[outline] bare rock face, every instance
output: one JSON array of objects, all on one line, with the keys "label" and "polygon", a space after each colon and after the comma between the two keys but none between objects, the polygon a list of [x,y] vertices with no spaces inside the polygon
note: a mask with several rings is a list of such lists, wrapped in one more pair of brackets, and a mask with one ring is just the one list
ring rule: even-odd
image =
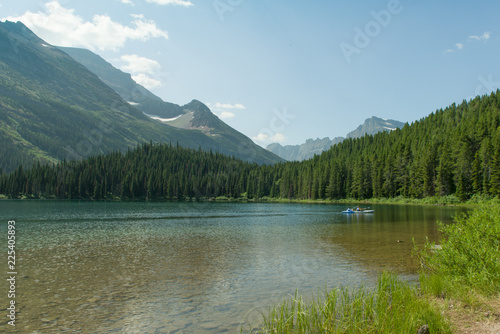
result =
[{"label": "bare rock face", "polygon": [[[315,154],[319,155],[324,151],[329,150],[334,145],[342,142],[345,138],[343,137],[336,137],[332,140],[328,137],[325,138],[309,139],[304,143],[300,145],[289,145],[283,146],[278,143],[273,143],[267,146],[266,149],[288,161],[301,161],[313,158]],[[383,131],[392,131],[404,127],[405,123],[399,121],[383,119],[373,116],[373,117],[366,119],[362,125],[358,126],[358,128],[350,132],[346,136],[346,138],[358,138],[367,135],[374,135]]]}]

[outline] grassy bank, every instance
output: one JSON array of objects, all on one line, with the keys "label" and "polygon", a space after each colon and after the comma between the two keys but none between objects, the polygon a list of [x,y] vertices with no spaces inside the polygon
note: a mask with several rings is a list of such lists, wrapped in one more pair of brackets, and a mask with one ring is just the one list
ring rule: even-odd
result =
[{"label": "grassy bank", "polygon": [[361,288],[353,290],[346,288],[341,288],[330,291],[324,297],[308,302],[304,302],[303,298],[297,295],[272,308],[264,317],[263,323],[255,333],[365,333],[415,333],[425,324],[434,329],[433,333],[452,333],[450,324],[433,305],[419,296],[416,288],[399,280],[396,276],[385,273],[380,276],[376,289],[372,290]]},{"label": "grassy bank", "polygon": [[[225,196],[192,198],[186,197],[162,197],[151,199],[144,197],[138,197],[133,199],[125,198],[118,196],[110,196],[98,199],[92,198],[71,198],[73,200],[96,201],[128,201],[143,202],[154,201],[158,202],[165,201],[188,202],[195,201],[218,202],[237,202],[242,203],[246,202],[255,203],[306,203],[311,204],[315,203],[322,204],[334,204],[349,205],[358,204],[362,205],[379,204],[408,205],[440,205],[463,206],[476,206],[486,204],[493,204],[499,199],[489,196],[475,195],[466,201],[461,201],[455,195],[445,196],[437,196],[421,198],[409,198],[400,196],[392,198],[375,198],[359,200],[354,198],[338,199],[292,199],[277,197],[247,198],[244,193],[241,197],[229,197]],[[13,198],[6,195],[0,194],[0,200],[5,199],[53,200],[69,200],[70,198],[58,198],[54,195],[50,196],[27,196],[25,195]]]},{"label": "grassy bank", "polygon": [[497,200],[476,208],[469,216],[463,215],[456,218],[456,224],[446,226],[439,224],[444,236],[439,247],[429,243],[415,253],[422,266],[419,286],[411,285],[398,279],[395,275],[384,273],[379,278],[377,287],[373,289],[360,288],[356,289],[340,288],[328,292],[323,296],[307,302],[298,294],[281,302],[262,315],[262,321],[259,325],[251,324],[242,328],[242,332],[267,333],[415,333],[424,326],[428,326],[430,333],[448,333],[461,332],[471,324],[463,324],[464,320],[470,318],[477,332],[494,333],[500,326],[498,319],[500,284],[500,205]]},{"label": "grassy bank", "polygon": [[497,200],[495,204],[483,205],[477,208],[468,215],[463,214],[455,218],[456,224],[446,226],[439,222],[439,227],[444,236],[438,251],[434,244],[427,243],[422,251],[417,252],[423,271],[423,287],[436,296],[445,295],[461,298],[464,291],[473,292],[478,295],[487,296],[500,293],[500,206]]},{"label": "grassy bank", "polygon": [[313,203],[336,204],[346,204],[344,205],[361,204],[365,205],[374,204],[397,204],[406,205],[410,204],[419,205],[440,205],[463,206],[475,206],[487,204],[495,204],[498,200],[496,197],[477,195],[472,196],[471,198],[464,202],[454,195],[448,196],[437,196],[421,198],[409,198],[400,196],[392,198],[374,198],[361,200],[352,198],[340,199],[294,199],[270,197],[266,197],[249,199],[247,197],[231,198],[223,196],[207,199],[211,201],[230,202],[262,202],[285,203]]}]

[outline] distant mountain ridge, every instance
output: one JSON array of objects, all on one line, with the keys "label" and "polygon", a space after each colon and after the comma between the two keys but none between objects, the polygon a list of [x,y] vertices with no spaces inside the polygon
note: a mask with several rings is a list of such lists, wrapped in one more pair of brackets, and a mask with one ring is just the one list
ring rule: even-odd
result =
[{"label": "distant mountain ridge", "polygon": [[337,137],[332,140],[327,137],[322,139],[308,139],[304,144],[298,145],[289,145],[283,146],[278,143],[273,143],[267,146],[266,149],[274,153],[284,159],[288,161],[299,161],[306,160],[312,158],[316,154],[320,154],[335,144],[342,142],[345,139],[342,137]]},{"label": "distant mountain ridge", "polygon": [[[328,150],[332,146],[341,142],[345,139],[344,137],[335,137],[333,140],[327,137],[322,139],[308,139],[304,144],[298,145],[289,145],[283,146],[278,143],[272,143],[265,148],[288,161],[301,161],[313,158],[315,154],[320,154],[324,151]],[[347,134],[346,138],[358,138],[367,134],[372,135],[382,131],[391,131],[403,127],[406,123],[394,120],[387,120],[373,116],[373,117],[366,119],[362,125]]]},{"label": "distant mountain ridge", "polygon": [[362,137],[367,134],[369,135],[373,135],[379,132],[384,131],[392,131],[398,128],[401,128],[406,124],[400,121],[383,119],[378,117],[373,116],[373,117],[366,119],[365,122],[356,129],[350,132],[346,136],[346,138],[357,138]]},{"label": "distant mountain ridge", "polygon": [[[0,169],[5,172],[14,171],[21,163],[27,168],[37,161],[48,162],[76,159],[113,151],[124,151],[141,143],[153,142],[178,144],[185,147],[217,152],[252,162],[272,164],[282,159],[256,145],[252,140],[223,123],[202,103],[195,100],[182,107],[164,102],[131,81],[130,75],[111,71],[106,78],[107,84],[86,67],[58,48],[50,45],[38,37],[23,24],[6,21],[0,23],[0,143]],[[157,104],[151,109],[163,115],[193,113],[193,123],[189,129],[167,125],[147,116],[135,106],[133,93],[125,99],[115,91],[127,84],[134,86],[124,89],[121,93],[141,91],[142,102],[147,102],[145,107]],[[108,84],[118,83],[113,90]],[[112,79],[114,75],[125,79]],[[100,66],[106,68],[102,62]]]}]

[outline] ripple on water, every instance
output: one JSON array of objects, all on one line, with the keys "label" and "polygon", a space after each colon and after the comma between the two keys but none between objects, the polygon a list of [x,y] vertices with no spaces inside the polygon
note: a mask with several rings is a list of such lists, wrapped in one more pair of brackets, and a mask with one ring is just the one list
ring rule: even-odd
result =
[{"label": "ripple on water", "polygon": [[396,240],[410,240],[413,236],[419,243],[427,237],[437,239],[436,220],[447,221],[456,211],[438,208],[375,207],[376,213],[368,217],[347,217],[338,213],[345,208],[333,205],[253,204],[225,204],[193,205],[185,203],[13,202],[0,201],[1,215],[16,213],[19,241],[19,328],[22,333],[52,332],[203,333],[236,333],[238,328],[248,321],[257,322],[261,312],[297,289],[308,297],[339,285],[352,286],[373,284],[381,270],[394,269],[409,278],[413,269],[407,258],[412,242],[396,243]]}]

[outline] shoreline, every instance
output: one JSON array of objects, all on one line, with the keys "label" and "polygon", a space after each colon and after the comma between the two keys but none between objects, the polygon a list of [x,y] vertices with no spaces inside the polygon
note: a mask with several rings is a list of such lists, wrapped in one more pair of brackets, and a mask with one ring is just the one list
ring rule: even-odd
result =
[{"label": "shoreline", "polygon": [[231,198],[223,196],[219,197],[199,198],[185,198],[181,199],[173,198],[161,198],[149,199],[145,198],[129,199],[124,199],[119,197],[102,199],[84,198],[67,198],[45,197],[33,197],[9,198],[4,195],[0,195],[0,200],[39,201],[73,201],[96,202],[142,202],[146,203],[151,202],[215,202],[238,203],[279,203],[302,204],[321,204],[354,205],[358,204],[367,205],[407,205],[430,206],[467,207],[475,207],[482,204],[494,203],[498,202],[498,198],[482,198],[474,197],[465,202],[461,202],[449,199],[449,196],[445,197],[429,197],[421,199],[397,197],[393,198],[352,199],[299,199],[273,198],[267,197],[250,199],[245,197]]},{"label": "shoreline", "polygon": [[298,293],[278,304],[263,316],[262,326],[255,331],[251,327],[248,333],[277,333],[290,334],[297,333],[294,328],[299,328],[299,333],[319,332],[324,333],[349,332],[370,333],[378,332],[397,333],[474,333],[495,334],[500,332],[500,257],[498,240],[500,240],[500,203],[496,200],[487,205],[480,205],[468,215],[454,218],[455,224],[446,225],[440,224],[439,229],[444,235],[441,248],[436,252],[435,244],[427,241],[423,248],[414,248],[414,254],[418,259],[422,268],[420,274],[418,287],[402,280],[396,275],[386,272],[379,276],[377,288],[373,291],[362,289],[334,289],[322,297],[306,303]]}]

